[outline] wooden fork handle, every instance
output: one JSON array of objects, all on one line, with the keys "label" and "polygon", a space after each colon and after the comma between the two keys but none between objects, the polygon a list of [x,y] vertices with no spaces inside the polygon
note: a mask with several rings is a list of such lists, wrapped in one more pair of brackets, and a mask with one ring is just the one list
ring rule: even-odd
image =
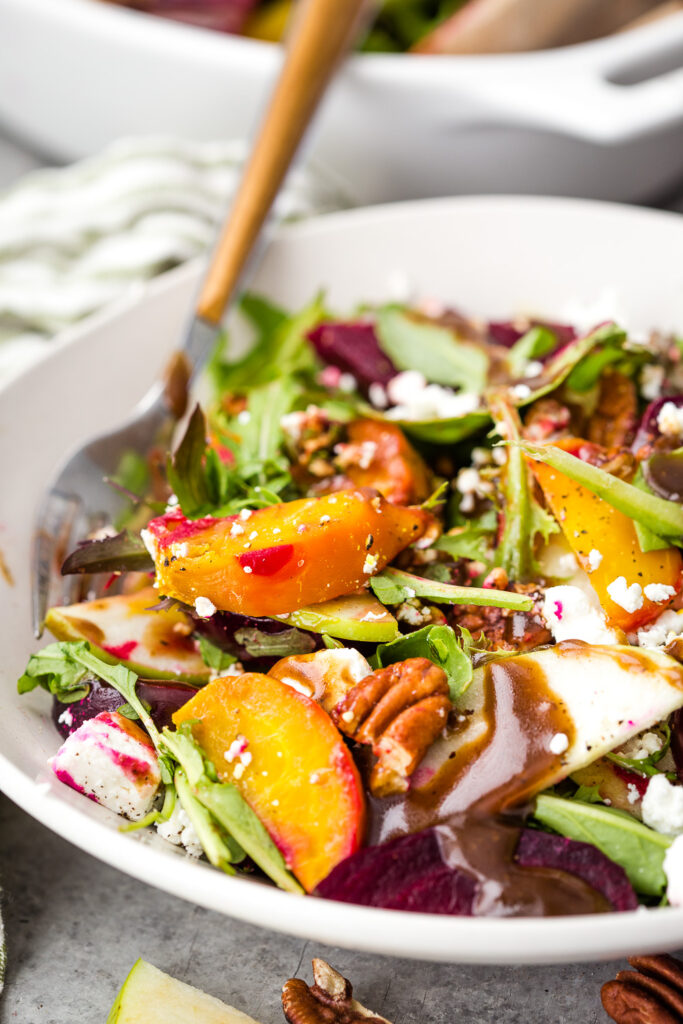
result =
[{"label": "wooden fork handle", "polygon": [[218,323],[309,123],[339,62],[353,41],[368,0],[300,0],[284,62],[276,87],[213,257],[199,297],[196,313],[211,324]]}]

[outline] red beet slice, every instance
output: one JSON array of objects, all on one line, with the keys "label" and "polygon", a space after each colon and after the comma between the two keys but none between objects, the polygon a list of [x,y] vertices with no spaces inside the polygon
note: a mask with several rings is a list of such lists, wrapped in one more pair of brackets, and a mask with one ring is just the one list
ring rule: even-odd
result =
[{"label": "red beet slice", "polygon": [[530,829],[522,831],[516,854],[516,860],[520,865],[530,868],[554,868],[576,875],[604,896],[615,911],[633,910],[638,907],[638,899],[624,870],[612,861],[593,845],[569,839],[564,837]]},{"label": "red beet slice", "polygon": [[[112,712],[126,702],[116,689],[96,679],[90,679],[90,692],[82,700],[66,704],[53,698],[52,719],[57,729],[64,739],[86,721],[103,712]],[[197,692],[195,687],[178,683],[140,680],[135,688],[139,697],[150,705],[150,714],[158,728],[172,725],[172,714],[187,702]]]},{"label": "red beet slice", "polygon": [[372,383],[386,385],[398,372],[394,365],[381,349],[373,324],[365,322],[353,322],[349,323],[323,323],[309,333],[308,338],[322,361],[352,375],[356,380],[359,388],[366,396]]}]

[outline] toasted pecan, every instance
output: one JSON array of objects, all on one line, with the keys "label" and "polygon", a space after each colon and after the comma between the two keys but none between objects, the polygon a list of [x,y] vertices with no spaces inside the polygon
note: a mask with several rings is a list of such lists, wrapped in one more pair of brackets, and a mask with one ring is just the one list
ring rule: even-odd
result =
[{"label": "toasted pecan", "polygon": [[674,1024],[683,1020],[683,963],[667,954],[652,956],[638,956],[628,959],[634,971],[619,971],[615,979],[602,986],[601,995],[603,1007],[616,1024]]},{"label": "toasted pecan", "polygon": [[409,777],[446,724],[451,705],[446,673],[425,658],[412,658],[376,671],[357,684],[334,709],[332,715],[340,730],[358,742],[370,745],[377,760],[370,777],[370,788],[376,796],[407,790]]},{"label": "toasted pecan", "polygon": [[314,986],[309,986],[301,979],[290,979],[284,984],[282,992],[282,1002],[284,1014],[289,1024],[390,1024],[385,1018],[374,1015],[353,998],[353,993],[351,983],[321,959],[315,958],[313,962]]},{"label": "toasted pecan", "polygon": [[601,376],[597,406],[589,420],[587,438],[591,442],[609,449],[621,448],[630,445],[634,438],[638,417],[638,402],[636,388],[632,379],[617,371],[606,372]]}]

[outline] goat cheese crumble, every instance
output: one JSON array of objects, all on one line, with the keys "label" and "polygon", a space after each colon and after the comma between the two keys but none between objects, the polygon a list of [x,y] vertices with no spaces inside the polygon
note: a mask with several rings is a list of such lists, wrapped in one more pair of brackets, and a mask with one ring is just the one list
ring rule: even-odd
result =
[{"label": "goat cheese crumble", "polygon": [[662,407],[658,414],[657,423],[658,428],[661,433],[666,436],[680,436],[683,431],[683,407],[680,408],[672,402],[666,402]]},{"label": "goat cheese crumble", "polygon": [[674,596],[676,592],[675,588],[664,584],[652,583],[644,586],[644,594],[647,599],[655,603],[663,602]]},{"label": "goat cheese crumble", "polygon": [[607,586],[607,592],[614,603],[618,605],[628,612],[632,613],[640,609],[643,605],[643,593],[641,585],[636,582],[628,586],[625,576],[619,576]]},{"label": "goat cheese crumble", "polygon": [[644,823],[658,832],[668,835],[679,835],[683,833],[683,787],[671,784],[665,774],[658,774],[650,777],[647,789],[642,799],[642,816]]},{"label": "goat cheese crumble", "polygon": [[603,554],[597,549],[593,548],[589,553],[588,558],[589,572],[595,571],[601,564],[603,560]]},{"label": "goat cheese crumble", "polygon": [[594,644],[613,644],[618,642],[615,631],[607,627],[603,613],[596,596],[592,599],[581,588],[570,585],[559,585],[545,590],[542,614],[556,641],[575,639]]},{"label": "goat cheese crumble", "polygon": [[211,617],[216,611],[216,607],[211,600],[202,596],[200,596],[195,599],[194,606],[195,610],[200,617],[205,618]]},{"label": "goat cheese crumble", "polygon": [[198,836],[187,814],[177,800],[172,813],[167,821],[160,821],[156,823],[157,832],[164,839],[174,845],[183,847],[190,856],[197,858],[202,856],[203,850]]}]

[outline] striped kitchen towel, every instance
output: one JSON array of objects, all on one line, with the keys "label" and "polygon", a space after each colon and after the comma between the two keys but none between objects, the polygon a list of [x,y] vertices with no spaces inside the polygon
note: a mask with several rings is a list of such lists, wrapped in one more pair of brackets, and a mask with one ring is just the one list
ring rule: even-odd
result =
[{"label": "striped kitchen towel", "polygon": [[[240,142],[196,143],[164,138],[120,140],[100,155],[62,169],[39,170],[28,175],[0,197],[0,385],[40,357],[56,334],[123,295],[127,289],[205,251],[212,244],[236,185],[247,146]],[[275,206],[278,219],[299,218],[348,206],[339,186],[320,172],[307,167],[293,171]]]}]

